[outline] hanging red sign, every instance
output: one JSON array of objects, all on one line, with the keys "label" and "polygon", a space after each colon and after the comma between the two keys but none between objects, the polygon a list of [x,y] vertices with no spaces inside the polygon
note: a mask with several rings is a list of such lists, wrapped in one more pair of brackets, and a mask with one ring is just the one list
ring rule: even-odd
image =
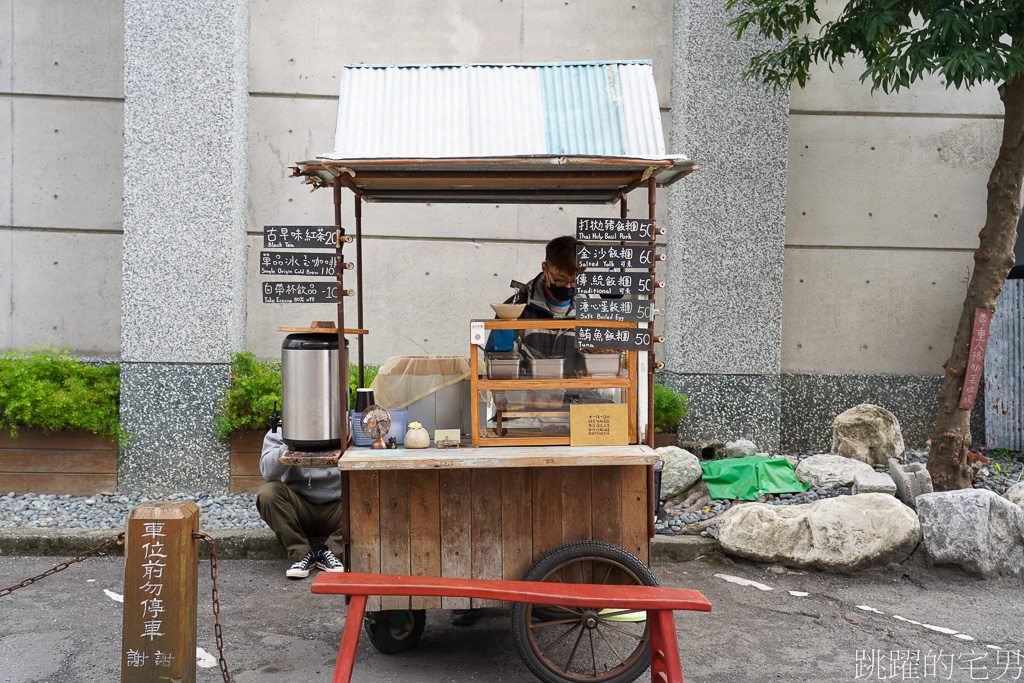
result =
[{"label": "hanging red sign", "polygon": [[984,361],[989,335],[989,329],[993,312],[982,309],[976,309],[975,314],[967,367],[959,407],[961,409],[968,410],[973,408],[977,395],[984,368]]}]

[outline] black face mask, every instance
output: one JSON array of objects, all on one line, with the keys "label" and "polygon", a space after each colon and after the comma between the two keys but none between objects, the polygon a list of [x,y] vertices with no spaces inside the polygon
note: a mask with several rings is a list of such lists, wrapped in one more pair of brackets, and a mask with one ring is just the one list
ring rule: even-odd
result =
[{"label": "black face mask", "polygon": [[559,286],[549,283],[548,282],[548,287],[551,294],[557,301],[567,301],[572,299],[576,292],[576,287],[571,287]]}]

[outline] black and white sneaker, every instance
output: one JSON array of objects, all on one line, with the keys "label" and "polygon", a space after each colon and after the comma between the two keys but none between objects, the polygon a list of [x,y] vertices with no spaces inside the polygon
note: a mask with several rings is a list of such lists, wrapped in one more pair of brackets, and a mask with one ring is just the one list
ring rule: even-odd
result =
[{"label": "black and white sneaker", "polygon": [[286,577],[293,579],[306,578],[316,562],[317,557],[311,550],[305,557],[291,565],[286,571]]},{"label": "black and white sneaker", "polygon": [[330,572],[345,572],[344,564],[338,559],[330,549],[323,547],[317,555],[315,564],[318,569]]}]

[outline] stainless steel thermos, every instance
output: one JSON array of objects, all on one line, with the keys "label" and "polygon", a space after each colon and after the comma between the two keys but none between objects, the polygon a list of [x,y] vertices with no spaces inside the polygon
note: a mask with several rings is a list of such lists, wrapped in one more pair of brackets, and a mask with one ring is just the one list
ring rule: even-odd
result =
[{"label": "stainless steel thermos", "polygon": [[[340,448],[341,420],[338,338],[336,334],[299,333],[288,335],[282,343],[281,371],[282,377],[282,438],[292,450],[324,450]],[[347,340],[343,364],[347,391],[348,365]]]}]

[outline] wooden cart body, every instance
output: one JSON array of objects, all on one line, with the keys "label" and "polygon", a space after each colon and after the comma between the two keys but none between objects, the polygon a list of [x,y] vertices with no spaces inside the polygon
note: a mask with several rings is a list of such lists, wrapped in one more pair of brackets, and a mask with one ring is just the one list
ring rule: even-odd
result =
[{"label": "wooden cart body", "polygon": [[[648,469],[657,456],[648,446],[637,445],[605,447],[502,447],[481,449],[366,451],[351,448],[338,464],[346,476],[350,526],[349,567],[356,572],[489,579],[520,580],[538,557],[564,543],[581,540],[603,540],[627,549],[647,563],[649,550],[650,502]],[[367,609],[469,608],[499,604],[493,601],[462,598],[371,596]]]}]

